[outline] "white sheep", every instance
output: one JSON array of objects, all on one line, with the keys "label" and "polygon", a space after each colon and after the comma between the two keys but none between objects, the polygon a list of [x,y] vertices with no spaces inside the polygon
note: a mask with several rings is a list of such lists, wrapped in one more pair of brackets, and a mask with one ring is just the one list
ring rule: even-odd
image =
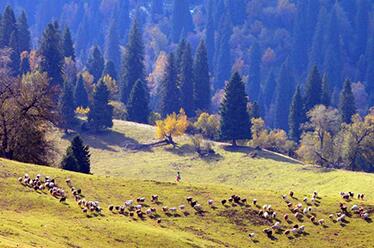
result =
[{"label": "white sheep", "polygon": [[208,200],[208,205],[212,206],[214,203],[215,202],[211,199]]},{"label": "white sheep", "polygon": [[319,221],[318,219],[318,223],[319,225],[323,225],[324,223],[324,219],[320,219]]},{"label": "white sheep", "polygon": [[355,211],[359,209],[360,208],[356,205],[353,205],[351,208],[352,211]]},{"label": "white sheep", "polygon": [[183,211],[185,209],[185,205],[181,205],[180,204],[179,209]]},{"label": "white sheep", "polygon": [[272,229],[280,229],[281,227],[280,222],[275,222],[275,223],[272,227]]}]

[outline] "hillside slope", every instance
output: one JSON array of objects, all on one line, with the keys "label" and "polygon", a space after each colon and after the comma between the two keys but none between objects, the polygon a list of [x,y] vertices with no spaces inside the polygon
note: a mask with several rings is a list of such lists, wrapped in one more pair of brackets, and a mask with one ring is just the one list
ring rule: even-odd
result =
[{"label": "hillside slope", "polygon": [[[0,159],[0,247],[92,247],[93,243],[97,247],[241,247],[268,247],[272,245],[280,247],[367,247],[374,243],[374,225],[355,216],[351,218],[343,225],[328,220],[328,214],[338,211],[339,193],[325,197],[325,192],[321,192],[320,207],[314,207],[317,218],[323,218],[327,221],[325,227],[313,224],[307,219],[300,223],[291,215],[292,224],[288,224],[280,217],[283,227],[287,228],[297,223],[306,227],[306,234],[288,237],[283,234],[275,234],[271,239],[262,233],[263,229],[270,226],[270,222],[258,217],[253,211],[259,209],[255,206],[240,207],[222,206],[218,201],[233,194],[237,194],[249,199],[258,198],[258,205],[271,204],[280,216],[290,212],[278,193],[270,191],[249,190],[219,185],[193,185],[186,183],[177,184],[173,183],[152,181],[129,180],[119,177],[97,176],[72,173],[53,168],[31,165]],[[36,192],[32,189],[22,186],[16,179],[24,173],[34,176],[38,173],[54,177],[66,189],[65,178],[70,177],[75,185],[81,188],[86,199],[99,201],[104,210],[102,216],[88,218],[82,212],[69,194],[65,205],[45,192]],[[111,213],[107,209],[108,204],[119,204],[128,199],[134,199],[139,196],[148,197],[146,203],[157,208],[162,220],[161,225],[148,218],[144,221]],[[187,205],[186,209],[190,215],[185,216],[178,210],[180,217],[167,217],[160,209],[164,204],[170,207],[188,203],[184,198],[190,194],[200,202],[206,212],[203,217],[195,214],[193,209]],[[149,203],[150,194],[158,194],[163,203],[159,206]],[[373,207],[374,202],[370,199],[363,201],[353,200],[349,205],[356,203],[366,207]],[[217,201],[217,209],[211,209],[206,202],[208,198]],[[252,241],[246,236],[253,231],[257,237]],[[300,200],[304,195],[295,190],[296,195]],[[299,200],[291,200],[296,204]],[[290,190],[285,188],[284,193]]]}]

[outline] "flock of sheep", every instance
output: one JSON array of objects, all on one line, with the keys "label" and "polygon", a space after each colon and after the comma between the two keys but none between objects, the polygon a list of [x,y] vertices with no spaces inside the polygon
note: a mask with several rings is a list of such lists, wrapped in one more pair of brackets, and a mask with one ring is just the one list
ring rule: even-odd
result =
[{"label": "flock of sheep", "polygon": [[[314,191],[310,199],[304,197],[302,202],[298,202],[294,192],[290,190],[289,194],[281,196],[287,207],[290,212],[283,215],[283,224],[277,213],[269,203],[259,207],[257,199],[252,199],[253,211],[260,218],[265,220],[270,223],[269,227],[262,230],[269,238],[274,239],[274,234],[285,234],[288,238],[297,237],[306,233],[304,225],[295,224],[291,219],[292,215],[298,222],[303,222],[308,218],[313,224],[325,227],[326,220],[322,218],[318,218],[315,209],[319,207],[321,198],[318,196],[318,192]],[[170,207],[164,205],[160,207],[162,203],[159,199],[159,195],[152,195],[149,202],[154,206],[146,205],[146,197],[138,197],[135,201],[132,199],[126,200],[123,204],[117,205],[112,204],[108,206],[108,210],[112,213],[127,216],[144,220],[147,217],[161,223],[161,213],[169,217],[180,217],[181,215],[188,216],[189,214],[187,207],[193,210],[197,215],[204,216],[205,212],[201,204],[190,196],[186,197],[186,204]],[[345,202],[339,204],[339,209],[334,213],[329,214],[330,221],[334,223],[339,223],[343,226],[347,223],[346,218],[354,216],[359,217],[367,221],[371,221],[370,216],[370,209],[355,204],[349,207],[347,205],[355,196],[354,192],[341,192],[340,195]],[[62,187],[58,185],[55,179],[47,176],[42,177],[39,173],[33,180],[27,173],[23,177],[19,177],[18,180],[23,186],[32,188],[37,191],[41,191],[48,190],[51,196],[57,199],[61,202],[65,202],[67,198],[67,194]],[[89,201],[85,199],[80,188],[75,188],[72,182],[69,178],[65,181],[70,190],[77,205],[81,208],[83,213],[95,215],[101,215],[103,211],[98,201]],[[221,199],[220,204],[227,208],[239,206],[245,208],[251,207],[246,198],[243,198],[237,195],[233,195],[227,199]],[[214,210],[218,208],[213,199],[207,199],[207,205]],[[360,193],[356,196],[358,200],[365,200],[365,195]],[[249,232],[248,237],[254,239],[257,234]]]}]

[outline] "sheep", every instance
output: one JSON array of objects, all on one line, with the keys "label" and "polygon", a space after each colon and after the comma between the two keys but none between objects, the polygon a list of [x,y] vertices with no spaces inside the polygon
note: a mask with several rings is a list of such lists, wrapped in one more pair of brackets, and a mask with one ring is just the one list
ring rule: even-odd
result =
[{"label": "sheep", "polygon": [[300,203],[299,203],[295,206],[300,209],[302,208],[302,204]]},{"label": "sheep", "polygon": [[290,208],[292,207],[292,203],[290,202],[286,204],[288,205],[287,206]]},{"label": "sheep", "polygon": [[318,222],[319,225],[323,225],[325,221],[323,220],[325,219],[319,219]]},{"label": "sheep", "polygon": [[114,207],[113,205],[109,205],[109,208],[108,206],[109,211],[113,211]]},{"label": "sheep", "polygon": [[275,219],[277,215],[278,214],[274,211],[271,216],[274,220]]},{"label": "sheep", "polygon": [[345,219],[346,215],[344,214],[341,215],[341,216],[337,218],[337,222],[343,222]]},{"label": "sheep", "polygon": [[288,229],[286,230],[285,230],[284,234],[288,236],[290,234],[290,230]]},{"label": "sheep", "polygon": [[149,215],[151,215],[153,213],[151,209],[150,208],[146,210],[146,214]]},{"label": "sheep", "polygon": [[287,200],[287,195],[282,195],[282,199],[285,200]]},{"label": "sheep", "polygon": [[304,197],[303,200],[306,204],[308,200],[308,198],[306,197]]},{"label": "sheep", "polygon": [[82,209],[83,214],[84,213],[87,213],[88,209],[86,207]]},{"label": "sheep", "polygon": [[202,210],[202,208],[200,204],[196,204],[193,208],[198,212],[201,212]]},{"label": "sheep", "polygon": [[264,229],[263,231],[267,236],[271,236],[272,234],[272,230],[269,228]]},{"label": "sheep", "polygon": [[208,201],[208,205],[213,206],[214,202],[212,199],[209,199]]},{"label": "sheep", "polygon": [[145,201],[145,197],[139,197],[138,199],[137,197],[137,202],[140,203],[144,203]]},{"label": "sheep", "polygon": [[125,206],[129,207],[132,206],[133,202],[133,200],[128,200],[126,201],[125,202]]},{"label": "sheep", "polygon": [[158,224],[162,223],[161,222],[161,218],[158,218],[157,221]]},{"label": "sheep", "polygon": [[142,205],[138,204],[140,205],[136,205],[135,207],[137,210],[141,210],[142,209]]},{"label": "sheep", "polygon": [[222,205],[225,205],[227,202],[226,198],[225,200],[224,198],[221,202]]},{"label": "sheep", "polygon": [[330,214],[329,217],[331,219],[335,218],[334,217],[334,214]]},{"label": "sheep", "polygon": [[316,218],[315,216],[311,216],[310,219],[311,222],[314,223]]},{"label": "sheep", "polygon": [[163,212],[167,213],[169,210],[169,208],[167,206],[163,206],[162,209]]},{"label": "sheep", "polygon": [[301,226],[298,228],[298,232],[301,234],[302,232],[303,234],[305,230],[305,226],[301,225],[303,226]]},{"label": "sheep", "polygon": [[257,205],[257,199],[253,199],[253,205]]},{"label": "sheep", "polygon": [[268,219],[270,216],[268,212],[264,212],[263,215],[264,218]]},{"label": "sheep", "polygon": [[364,220],[368,220],[369,218],[369,213],[365,212],[366,213],[361,214],[361,216]]},{"label": "sheep", "polygon": [[189,203],[190,201],[191,203],[193,198],[190,196],[189,195],[186,199]]},{"label": "sheep", "polygon": [[352,211],[356,211],[360,208],[356,205],[353,205],[351,208]]},{"label": "sheep", "polygon": [[266,204],[264,205],[263,205],[262,209],[266,210],[268,207],[268,205]]},{"label": "sheep", "polygon": [[170,212],[176,213],[177,209],[176,207],[173,207],[169,208]]},{"label": "sheep", "polygon": [[312,197],[311,200],[312,203],[314,204],[316,200],[316,198],[314,197]]},{"label": "sheep", "polygon": [[157,196],[159,195],[152,195],[151,198],[152,200],[150,201],[154,202],[158,202],[159,197]]},{"label": "sheep", "polygon": [[21,177],[19,177],[18,180],[22,185],[23,182],[23,178]]},{"label": "sheep", "polygon": [[318,195],[318,192],[316,191],[313,192],[313,196],[315,199]]},{"label": "sheep", "polygon": [[345,204],[340,203],[340,208],[343,212],[347,212],[347,206],[343,205]]},{"label": "sheep", "polygon": [[287,214],[284,215],[284,220],[287,221],[289,220],[289,215]]},{"label": "sheep", "polygon": [[242,198],[241,201],[243,204],[246,204],[247,200],[246,198]]},{"label": "sheep", "polygon": [[179,205],[179,209],[182,211],[185,210],[185,205]]},{"label": "sheep", "polygon": [[349,200],[349,194],[344,194],[342,197],[343,199],[348,200]]},{"label": "sheep", "polygon": [[307,209],[308,209],[308,212],[312,212],[312,207],[309,206]]},{"label": "sheep", "polygon": [[295,192],[291,191],[290,190],[289,194],[293,199],[294,194],[294,193]]},{"label": "sheep", "polygon": [[191,201],[190,205],[192,205],[190,206],[194,208],[197,204],[197,201]]},{"label": "sheep", "polygon": [[354,196],[354,192],[348,192],[349,196],[353,198]]},{"label": "sheep", "polygon": [[308,208],[304,208],[303,213],[306,214],[308,213]]},{"label": "sheep", "polygon": [[61,202],[65,202],[66,200],[66,196],[62,196],[59,201]]},{"label": "sheep", "polygon": [[150,208],[153,213],[156,213],[157,209],[156,211],[156,208]]},{"label": "sheep", "polygon": [[364,200],[364,196],[366,195],[362,194],[361,195],[361,200]]},{"label": "sheep", "polygon": [[358,193],[357,198],[358,199],[362,198],[361,197],[361,193]]},{"label": "sheep", "polygon": [[297,213],[294,214],[294,215],[297,219],[301,219],[303,216],[303,215],[297,212]]},{"label": "sheep", "polygon": [[275,230],[279,230],[281,228],[280,223],[281,222],[275,222],[275,223],[271,228]]},{"label": "sheep", "polygon": [[291,231],[293,234],[297,234],[298,232],[298,228],[292,228]]},{"label": "sheep", "polygon": [[253,238],[255,237],[255,233],[251,232],[253,233],[249,233],[248,236],[248,237],[252,239]]}]

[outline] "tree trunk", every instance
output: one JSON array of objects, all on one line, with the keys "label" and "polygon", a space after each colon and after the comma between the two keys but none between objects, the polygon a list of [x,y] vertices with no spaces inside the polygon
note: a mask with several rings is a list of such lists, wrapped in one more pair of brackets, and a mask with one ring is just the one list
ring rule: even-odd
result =
[{"label": "tree trunk", "polygon": [[236,139],[233,139],[232,142],[232,146],[235,147],[237,146]]}]

